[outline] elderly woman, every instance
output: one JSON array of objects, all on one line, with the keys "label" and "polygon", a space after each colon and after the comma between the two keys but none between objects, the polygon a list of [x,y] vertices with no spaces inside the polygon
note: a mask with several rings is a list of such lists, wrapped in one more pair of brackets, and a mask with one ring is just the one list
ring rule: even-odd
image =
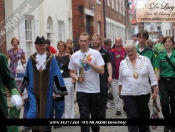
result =
[{"label": "elderly woman", "polygon": [[[148,118],[147,114],[147,110],[149,109],[148,105],[151,91],[151,86],[154,88],[154,93],[152,94],[152,98],[156,100],[158,88],[156,77],[152,66],[150,60],[146,57],[139,55],[136,50],[135,43],[133,40],[128,40],[124,46],[126,50],[127,55],[126,59],[122,60],[120,64],[119,77],[119,93],[120,97],[124,99],[125,106],[126,110],[127,119],[136,119],[140,118],[144,119]],[[128,126],[128,128],[129,132],[146,132],[147,130],[147,126]],[[150,85],[149,81],[149,77],[151,81],[151,85]]]},{"label": "elderly woman", "polygon": [[[174,42],[172,37],[170,36],[166,36],[163,40],[163,42],[165,49],[164,51],[158,54],[155,64],[155,66],[157,69],[156,75],[158,82],[160,90],[160,98],[162,110],[162,113],[165,119],[175,119],[175,52],[173,49],[173,44]],[[164,132],[169,132],[170,128],[171,130],[171,132],[175,132],[175,127],[167,126],[164,127]],[[171,112],[170,110],[171,108]]]}]

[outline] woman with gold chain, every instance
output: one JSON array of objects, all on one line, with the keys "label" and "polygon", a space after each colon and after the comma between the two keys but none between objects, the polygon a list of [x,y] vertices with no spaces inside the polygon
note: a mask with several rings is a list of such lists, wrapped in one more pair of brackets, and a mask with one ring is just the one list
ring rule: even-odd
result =
[{"label": "woman with gold chain", "polygon": [[[151,91],[151,86],[155,89],[154,90],[154,94],[153,92],[152,97],[154,100],[157,96],[158,87],[156,77],[152,66],[150,60],[146,57],[139,55],[136,50],[135,43],[133,40],[128,40],[124,46],[126,50],[127,55],[126,59],[122,60],[120,64],[119,77],[119,93],[120,97],[124,99],[125,106],[126,110],[127,119],[137,119],[139,118],[146,119],[148,118],[147,113],[146,113],[149,109],[148,105]],[[137,131],[146,132],[147,130],[147,126],[128,126],[128,128],[129,132],[139,132]],[[150,77],[151,83],[151,85],[148,81]]]}]

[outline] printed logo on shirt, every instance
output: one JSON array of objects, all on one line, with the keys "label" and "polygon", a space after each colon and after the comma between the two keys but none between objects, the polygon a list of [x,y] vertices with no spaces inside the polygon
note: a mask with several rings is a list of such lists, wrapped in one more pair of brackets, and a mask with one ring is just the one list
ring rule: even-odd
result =
[{"label": "printed logo on shirt", "polygon": [[83,60],[84,58],[85,59],[91,62],[92,61],[91,54],[87,55],[88,56],[84,55],[83,59],[80,59],[79,61],[81,66],[83,66],[85,70],[85,71],[90,70],[90,66],[86,64],[83,64]]},{"label": "printed logo on shirt", "polygon": [[168,62],[166,61],[168,60],[165,59],[161,60],[161,62]]}]

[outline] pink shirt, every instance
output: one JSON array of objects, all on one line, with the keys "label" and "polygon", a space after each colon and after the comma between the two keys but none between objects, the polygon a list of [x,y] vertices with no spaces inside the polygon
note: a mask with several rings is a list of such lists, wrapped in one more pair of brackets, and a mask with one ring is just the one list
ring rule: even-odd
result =
[{"label": "pink shirt", "polygon": [[114,78],[117,79],[118,79],[119,75],[119,71],[120,63],[124,58],[125,60],[126,54],[126,52],[124,48],[121,49],[121,51],[119,51],[115,48],[116,49],[112,49],[112,51],[114,54],[115,70],[115,74]]}]

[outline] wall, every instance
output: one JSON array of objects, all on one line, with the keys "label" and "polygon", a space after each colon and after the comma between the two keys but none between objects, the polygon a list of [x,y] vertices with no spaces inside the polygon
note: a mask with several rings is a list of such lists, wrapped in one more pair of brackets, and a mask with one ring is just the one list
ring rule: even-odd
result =
[{"label": "wall", "polygon": [[[5,18],[5,14],[4,5],[4,0],[0,0],[0,23],[1,23],[0,27],[0,31],[2,31],[4,26],[4,22],[3,22]],[[5,35],[3,35],[0,39],[0,53],[6,54],[6,46]]]}]

